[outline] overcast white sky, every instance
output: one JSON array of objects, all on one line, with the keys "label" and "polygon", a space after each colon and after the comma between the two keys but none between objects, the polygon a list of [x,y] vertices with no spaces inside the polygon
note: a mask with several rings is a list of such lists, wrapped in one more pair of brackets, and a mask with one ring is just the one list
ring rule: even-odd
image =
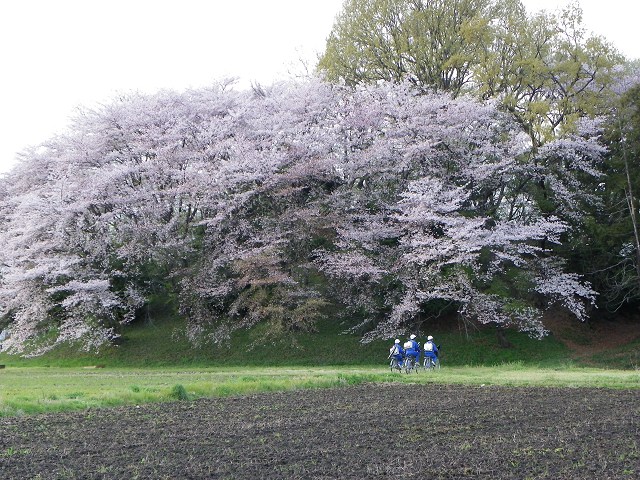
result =
[{"label": "overcast white sky", "polygon": [[[137,90],[150,93],[163,88],[180,90],[205,86],[225,77],[239,77],[242,85],[258,82],[268,84],[276,80],[289,78],[291,72],[300,71],[303,58],[312,64],[321,51],[342,4],[340,0],[12,0],[0,4],[0,172],[6,172],[15,162],[16,153],[28,146],[40,143],[64,128],[76,107],[107,101],[119,92]],[[635,0],[581,0],[585,27],[608,39],[629,58],[640,58],[640,37],[637,32],[640,7]],[[567,0],[523,0],[529,11],[545,8],[552,10],[566,4]]]}]

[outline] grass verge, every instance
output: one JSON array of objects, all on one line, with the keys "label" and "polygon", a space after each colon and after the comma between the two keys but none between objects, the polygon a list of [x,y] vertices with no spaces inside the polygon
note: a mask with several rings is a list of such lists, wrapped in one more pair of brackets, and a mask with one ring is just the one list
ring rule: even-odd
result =
[{"label": "grass verge", "polygon": [[88,369],[82,368],[24,367],[0,369],[0,416],[7,416],[142,404],[152,402],[179,401],[272,391],[335,387],[365,383],[424,384],[461,384],[482,387],[491,385],[543,387],[590,387],[640,389],[640,376],[637,371],[576,368],[552,369],[526,367],[519,362],[491,367],[447,367],[435,372],[423,372],[408,375],[388,372],[385,367],[269,367],[216,368],[194,369],[121,368]]}]

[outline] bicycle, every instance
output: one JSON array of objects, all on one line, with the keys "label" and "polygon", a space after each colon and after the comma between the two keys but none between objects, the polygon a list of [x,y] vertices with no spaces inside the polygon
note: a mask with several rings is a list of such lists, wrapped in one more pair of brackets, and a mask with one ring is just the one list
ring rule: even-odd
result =
[{"label": "bicycle", "polygon": [[390,362],[390,369],[392,373],[396,368],[400,373],[402,370],[402,366],[398,359],[396,357],[392,356]]},{"label": "bicycle", "polygon": [[418,373],[418,369],[419,365],[416,361],[415,357],[411,356],[405,356],[405,358],[403,364],[404,371],[408,374],[413,371],[413,372]]},{"label": "bicycle", "polygon": [[434,359],[433,359],[429,356],[425,356],[423,363],[424,369],[429,371],[430,370],[439,370],[440,368],[440,362],[438,358]]},{"label": "bicycle", "polygon": [[425,350],[424,355],[423,366],[425,370],[439,370],[441,366],[441,360],[442,356],[441,345],[436,345],[437,349],[435,353],[435,361]]}]

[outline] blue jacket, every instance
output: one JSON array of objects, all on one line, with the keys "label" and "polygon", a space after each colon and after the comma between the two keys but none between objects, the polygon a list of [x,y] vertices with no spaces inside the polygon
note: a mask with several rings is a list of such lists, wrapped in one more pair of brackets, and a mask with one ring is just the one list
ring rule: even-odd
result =
[{"label": "blue jacket", "polygon": [[[401,360],[405,353],[405,352],[402,346],[398,343],[399,344],[394,344],[390,349],[390,357],[393,356]],[[395,351],[394,353],[394,349],[395,347]]]},{"label": "blue jacket", "polygon": [[406,354],[412,356],[419,357],[420,353],[420,347],[419,343],[415,340],[409,340],[412,346],[408,349],[406,350]]}]

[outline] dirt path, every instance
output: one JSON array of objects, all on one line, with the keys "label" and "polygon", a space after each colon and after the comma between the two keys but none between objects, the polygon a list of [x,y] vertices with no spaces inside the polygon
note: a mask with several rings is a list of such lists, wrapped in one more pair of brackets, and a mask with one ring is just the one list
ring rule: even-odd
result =
[{"label": "dirt path", "polygon": [[586,389],[371,385],[338,389],[266,394],[244,397],[0,419],[0,479],[246,479],[443,478],[539,479],[624,479],[640,477],[640,392]]}]

